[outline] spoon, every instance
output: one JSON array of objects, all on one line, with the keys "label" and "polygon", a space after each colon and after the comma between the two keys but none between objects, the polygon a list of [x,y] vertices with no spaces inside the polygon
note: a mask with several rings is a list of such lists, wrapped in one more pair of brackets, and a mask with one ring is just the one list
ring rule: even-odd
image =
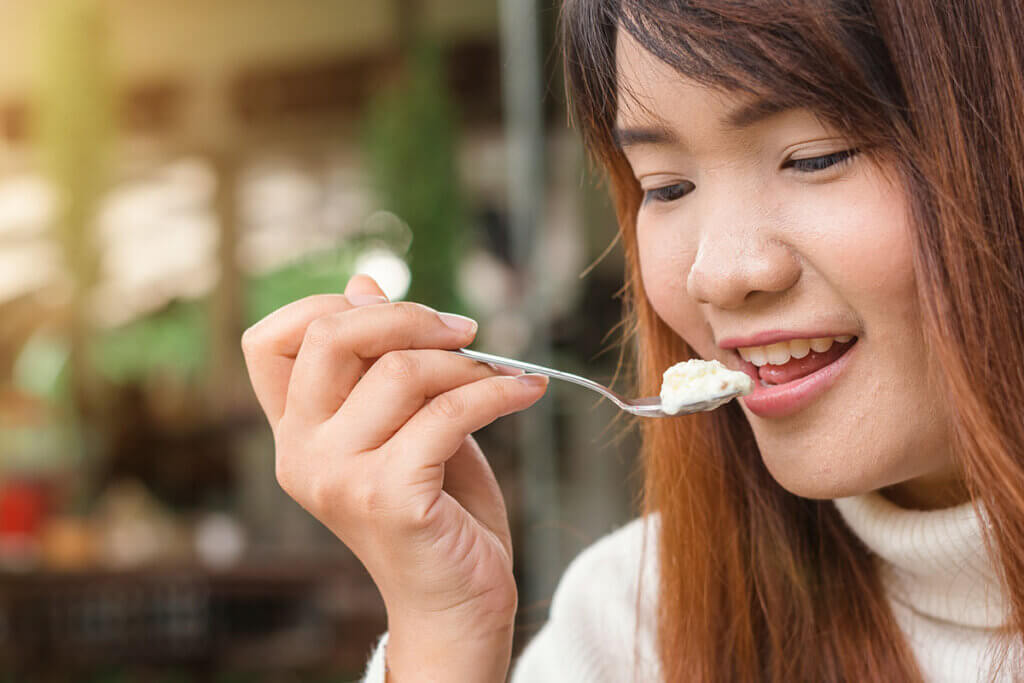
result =
[{"label": "spoon", "polygon": [[663,410],[661,398],[657,396],[631,399],[623,396],[605,386],[584,377],[522,361],[466,349],[458,349],[451,352],[480,362],[519,369],[574,383],[596,392],[607,398],[619,408],[631,414],[643,417],[669,417],[707,411],[717,408],[740,395],[740,391],[704,396],[699,400],[682,406],[678,412],[668,413]]}]

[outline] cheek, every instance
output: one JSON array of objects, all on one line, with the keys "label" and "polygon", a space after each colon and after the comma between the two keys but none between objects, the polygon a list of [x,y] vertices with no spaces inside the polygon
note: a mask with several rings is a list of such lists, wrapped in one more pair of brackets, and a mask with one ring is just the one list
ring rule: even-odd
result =
[{"label": "cheek", "polygon": [[659,317],[696,352],[706,358],[712,357],[713,336],[697,302],[687,295],[686,283],[698,246],[679,231],[663,229],[653,226],[638,228],[637,235],[642,280],[646,296]]},{"label": "cheek", "polygon": [[829,262],[833,287],[861,316],[867,332],[887,336],[900,329],[905,333],[919,332],[916,307],[916,292],[913,265],[913,244],[904,192],[875,175],[866,180],[846,205],[853,207],[845,218],[841,216],[834,222],[835,228],[820,247],[833,258],[822,257],[822,264]]}]

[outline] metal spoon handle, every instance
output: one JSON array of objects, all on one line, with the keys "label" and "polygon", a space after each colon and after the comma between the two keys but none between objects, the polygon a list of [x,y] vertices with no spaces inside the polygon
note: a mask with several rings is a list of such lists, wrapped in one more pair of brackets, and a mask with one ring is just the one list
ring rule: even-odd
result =
[{"label": "metal spoon handle", "polygon": [[603,394],[621,407],[625,407],[625,399],[607,387],[584,377],[523,361],[466,349],[459,349],[451,352],[465,357],[482,362],[521,369],[527,372],[542,374],[554,378],[574,383]]}]

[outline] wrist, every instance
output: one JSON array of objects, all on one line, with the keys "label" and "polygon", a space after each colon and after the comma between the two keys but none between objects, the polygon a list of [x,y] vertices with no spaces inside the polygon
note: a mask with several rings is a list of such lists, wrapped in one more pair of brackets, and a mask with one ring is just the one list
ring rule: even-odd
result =
[{"label": "wrist", "polygon": [[429,627],[415,627],[391,624],[385,654],[386,683],[403,683],[407,681],[447,683],[503,683],[506,679],[511,657],[513,631],[511,626],[504,632],[491,632],[477,636],[471,635],[449,636]]}]

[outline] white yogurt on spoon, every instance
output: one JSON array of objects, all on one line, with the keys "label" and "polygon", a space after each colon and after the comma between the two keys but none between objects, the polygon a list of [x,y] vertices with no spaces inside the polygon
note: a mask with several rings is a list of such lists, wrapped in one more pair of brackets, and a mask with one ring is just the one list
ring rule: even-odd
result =
[{"label": "white yogurt on spoon", "polygon": [[676,414],[685,406],[704,401],[712,401],[722,396],[737,393],[742,397],[753,392],[753,381],[747,374],[730,370],[716,360],[708,361],[692,359],[672,366],[664,372],[660,395],[663,411],[668,414]]}]

